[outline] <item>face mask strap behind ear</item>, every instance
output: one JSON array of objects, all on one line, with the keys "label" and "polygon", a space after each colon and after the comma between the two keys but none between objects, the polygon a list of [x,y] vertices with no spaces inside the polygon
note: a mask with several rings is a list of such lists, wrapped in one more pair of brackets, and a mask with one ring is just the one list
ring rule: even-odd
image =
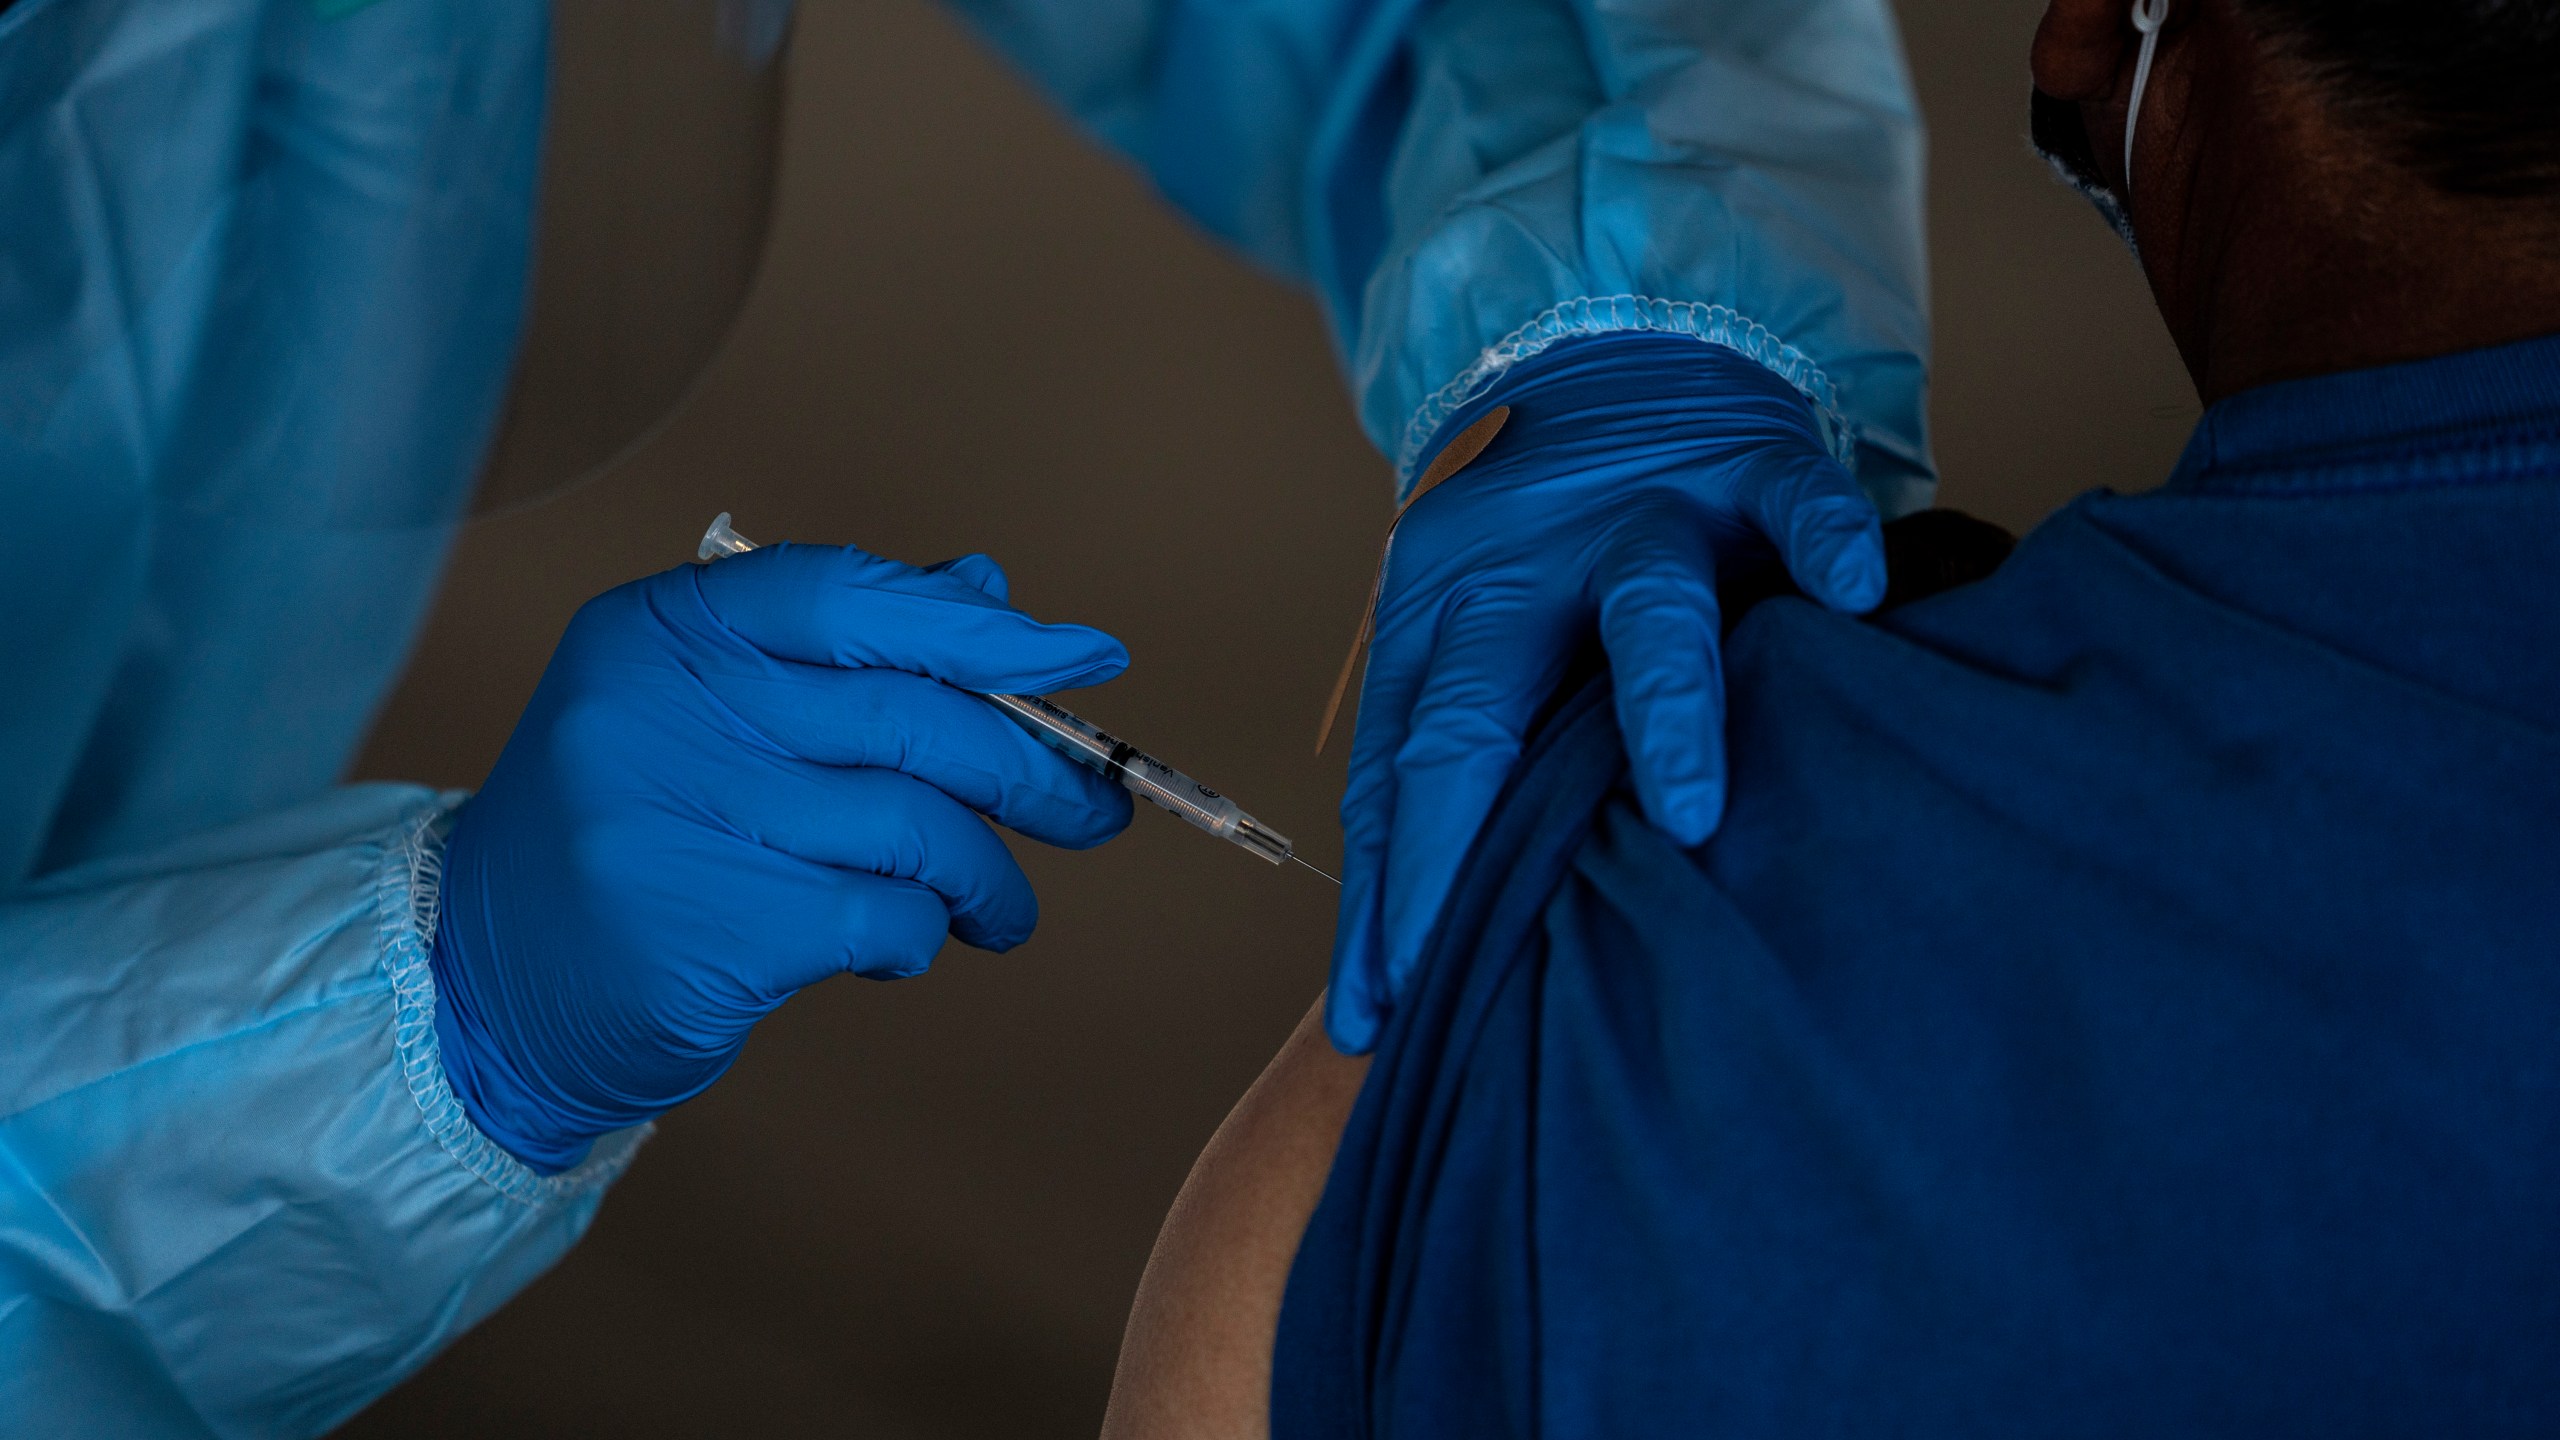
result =
[{"label": "face mask strap behind ear", "polygon": [[2124,198],[2129,208],[2133,185],[2133,166],[2139,121],[2161,34],[2169,13],[2170,0],[2133,0],[2132,23],[2142,39],[2126,124],[2124,174]]}]

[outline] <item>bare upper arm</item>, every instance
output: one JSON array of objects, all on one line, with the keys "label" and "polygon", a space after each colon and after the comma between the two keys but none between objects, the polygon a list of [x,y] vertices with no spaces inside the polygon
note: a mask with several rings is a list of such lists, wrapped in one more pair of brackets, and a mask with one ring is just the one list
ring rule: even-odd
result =
[{"label": "bare upper arm", "polygon": [[1141,1281],[1126,1330],[1103,1432],[1107,1440],[1224,1440],[1268,1435],[1272,1356],[1282,1295],[1302,1233],[1317,1204],[1369,1062],[1334,1052],[1321,1031],[1321,997],[1205,1147],[1167,1216]]}]

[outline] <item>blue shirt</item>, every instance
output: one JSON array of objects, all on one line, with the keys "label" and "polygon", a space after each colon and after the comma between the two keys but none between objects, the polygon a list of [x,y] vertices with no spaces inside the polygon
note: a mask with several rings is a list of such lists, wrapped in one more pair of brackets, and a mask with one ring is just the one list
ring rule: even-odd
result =
[{"label": "blue shirt", "polygon": [[1733,803],[1716,839],[1683,853],[1640,820],[1601,684],[1560,708],[1474,856],[1417,992],[1388,1032],[1289,1282],[1275,1367],[1278,1436],[2545,1434],[2560,1432],[2560,564],[2560,336],[2517,346],[2265,388],[2215,407],[2165,489],[2084,497],[2034,532],[1992,579],[1862,622],[1783,598],[1756,607],[1729,637]]}]

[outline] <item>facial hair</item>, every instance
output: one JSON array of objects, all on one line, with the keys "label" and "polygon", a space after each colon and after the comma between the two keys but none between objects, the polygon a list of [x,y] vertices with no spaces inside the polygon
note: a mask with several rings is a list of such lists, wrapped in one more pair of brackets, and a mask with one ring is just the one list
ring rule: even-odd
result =
[{"label": "facial hair", "polygon": [[2057,178],[2086,197],[2139,261],[2139,245],[2124,203],[2104,179],[2079,106],[2035,90],[2031,94],[2030,141],[2036,153],[2050,165]]}]

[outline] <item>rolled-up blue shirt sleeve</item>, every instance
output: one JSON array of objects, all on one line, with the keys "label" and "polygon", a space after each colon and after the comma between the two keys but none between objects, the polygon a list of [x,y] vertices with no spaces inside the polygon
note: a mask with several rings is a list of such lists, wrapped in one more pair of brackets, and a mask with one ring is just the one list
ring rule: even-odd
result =
[{"label": "rolled-up blue shirt sleeve", "polygon": [[1120,0],[954,0],[959,8],[1097,135],[1145,166],[1168,197],[1207,228],[1316,290],[1333,328],[1364,426],[1409,484],[1440,424],[1520,360],[1564,339],[1633,331],[1685,334],[1750,354],[1802,391],[1888,514],[1925,504],[1933,478],[1925,426],[1926,309],[1921,127],[1887,0]]},{"label": "rolled-up blue shirt sleeve", "polygon": [[434,996],[424,945],[448,798],[410,787],[362,786],[142,857],[81,866],[0,898],[0,1124],[0,1429],[13,1434],[308,1436],[333,1428],[543,1271],[581,1234],[642,1134],[610,1136],[581,1168],[546,1180],[472,1129],[443,1078],[432,1021]]}]

